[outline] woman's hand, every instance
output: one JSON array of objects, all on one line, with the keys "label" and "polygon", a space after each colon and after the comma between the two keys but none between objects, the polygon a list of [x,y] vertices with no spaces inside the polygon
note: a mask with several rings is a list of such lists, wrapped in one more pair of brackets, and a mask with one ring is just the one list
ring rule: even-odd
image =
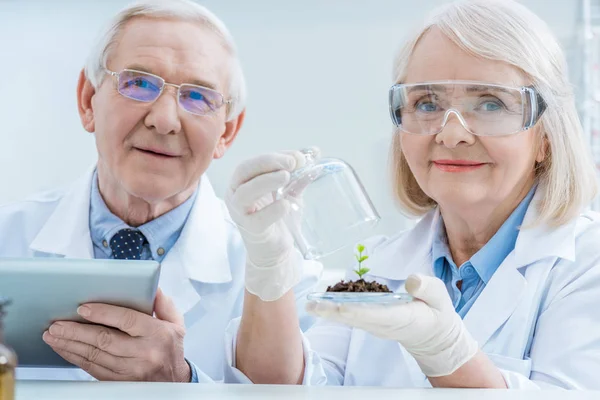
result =
[{"label": "woman's hand", "polygon": [[429,377],[438,377],[451,375],[475,356],[479,349],[478,345],[466,329],[460,317],[456,312],[443,282],[437,278],[419,275],[410,275],[405,284],[407,292],[415,298],[413,302],[394,305],[362,304],[337,304],[325,301],[308,303],[308,311],[318,316],[364,330],[378,337],[399,342],[416,360],[424,373]]}]

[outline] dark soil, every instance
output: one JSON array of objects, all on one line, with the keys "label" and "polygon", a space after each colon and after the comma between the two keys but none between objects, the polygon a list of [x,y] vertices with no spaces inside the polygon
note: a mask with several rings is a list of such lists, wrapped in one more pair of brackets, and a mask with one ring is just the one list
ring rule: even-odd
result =
[{"label": "dark soil", "polygon": [[367,282],[361,279],[357,281],[350,281],[346,282],[342,280],[342,281],[337,283],[333,286],[328,286],[327,292],[387,292],[391,292],[387,286],[373,281],[371,282]]}]

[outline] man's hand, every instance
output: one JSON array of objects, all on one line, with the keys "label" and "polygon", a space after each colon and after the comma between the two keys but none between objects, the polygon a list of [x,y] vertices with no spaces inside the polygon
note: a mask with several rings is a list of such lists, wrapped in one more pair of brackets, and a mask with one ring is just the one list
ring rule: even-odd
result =
[{"label": "man's hand", "polygon": [[[247,254],[245,284],[247,291],[265,301],[275,301],[281,298],[300,281],[302,273],[294,247],[293,239],[284,221],[285,216],[289,214],[290,202],[286,197],[276,200],[274,193],[289,183],[291,171],[305,166],[306,159],[300,151],[285,152],[261,155],[241,163],[236,169],[225,197],[225,202],[232,218],[238,227],[246,248]],[[300,192],[293,195],[300,196]]]},{"label": "man's hand", "polygon": [[184,344],[185,329],[182,315],[178,313],[173,302],[159,290],[156,297],[154,311],[157,318],[126,308],[96,303],[84,304],[78,308],[78,314],[93,324],[86,324],[68,321],[56,321],[43,335],[44,341],[66,360],[80,367],[98,380],[131,381],[156,381],[189,382],[191,374],[190,368],[184,357]]}]

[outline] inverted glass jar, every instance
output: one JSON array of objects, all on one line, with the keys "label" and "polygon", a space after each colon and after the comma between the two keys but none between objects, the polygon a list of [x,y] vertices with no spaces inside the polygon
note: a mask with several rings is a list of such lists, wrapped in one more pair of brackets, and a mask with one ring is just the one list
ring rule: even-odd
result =
[{"label": "inverted glass jar", "polygon": [[293,172],[289,183],[277,193],[278,198],[284,197],[291,202],[291,211],[286,218],[286,223],[295,241],[296,245],[306,260],[319,259],[345,247],[354,245],[372,234],[372,229],[377,225],[380,217],[356,173],[350,165],[340,159],[330,158],[316,158],[316,152],[312,149],[301,150],[306,160],[305,166]]}]

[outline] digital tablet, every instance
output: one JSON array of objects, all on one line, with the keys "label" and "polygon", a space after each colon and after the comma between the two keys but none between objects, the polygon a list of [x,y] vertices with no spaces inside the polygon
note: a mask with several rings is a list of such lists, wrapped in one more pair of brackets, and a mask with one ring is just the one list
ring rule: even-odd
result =
[{"label": "digital tablet", "polygon": [[67,320],[85,322],[76,312],[79,305],[90,302],[98,302],[126,307],[151,315],[159,278],[160,264],[154,261],[91,260],[56,258],[0,258],[0,296],[10,299],[12,303],[7,308],[7,314],[4,319],[4,342],[16,351],[20,367],[74,367],[53,351],[42,339],[42,334],[54,321]]}]

